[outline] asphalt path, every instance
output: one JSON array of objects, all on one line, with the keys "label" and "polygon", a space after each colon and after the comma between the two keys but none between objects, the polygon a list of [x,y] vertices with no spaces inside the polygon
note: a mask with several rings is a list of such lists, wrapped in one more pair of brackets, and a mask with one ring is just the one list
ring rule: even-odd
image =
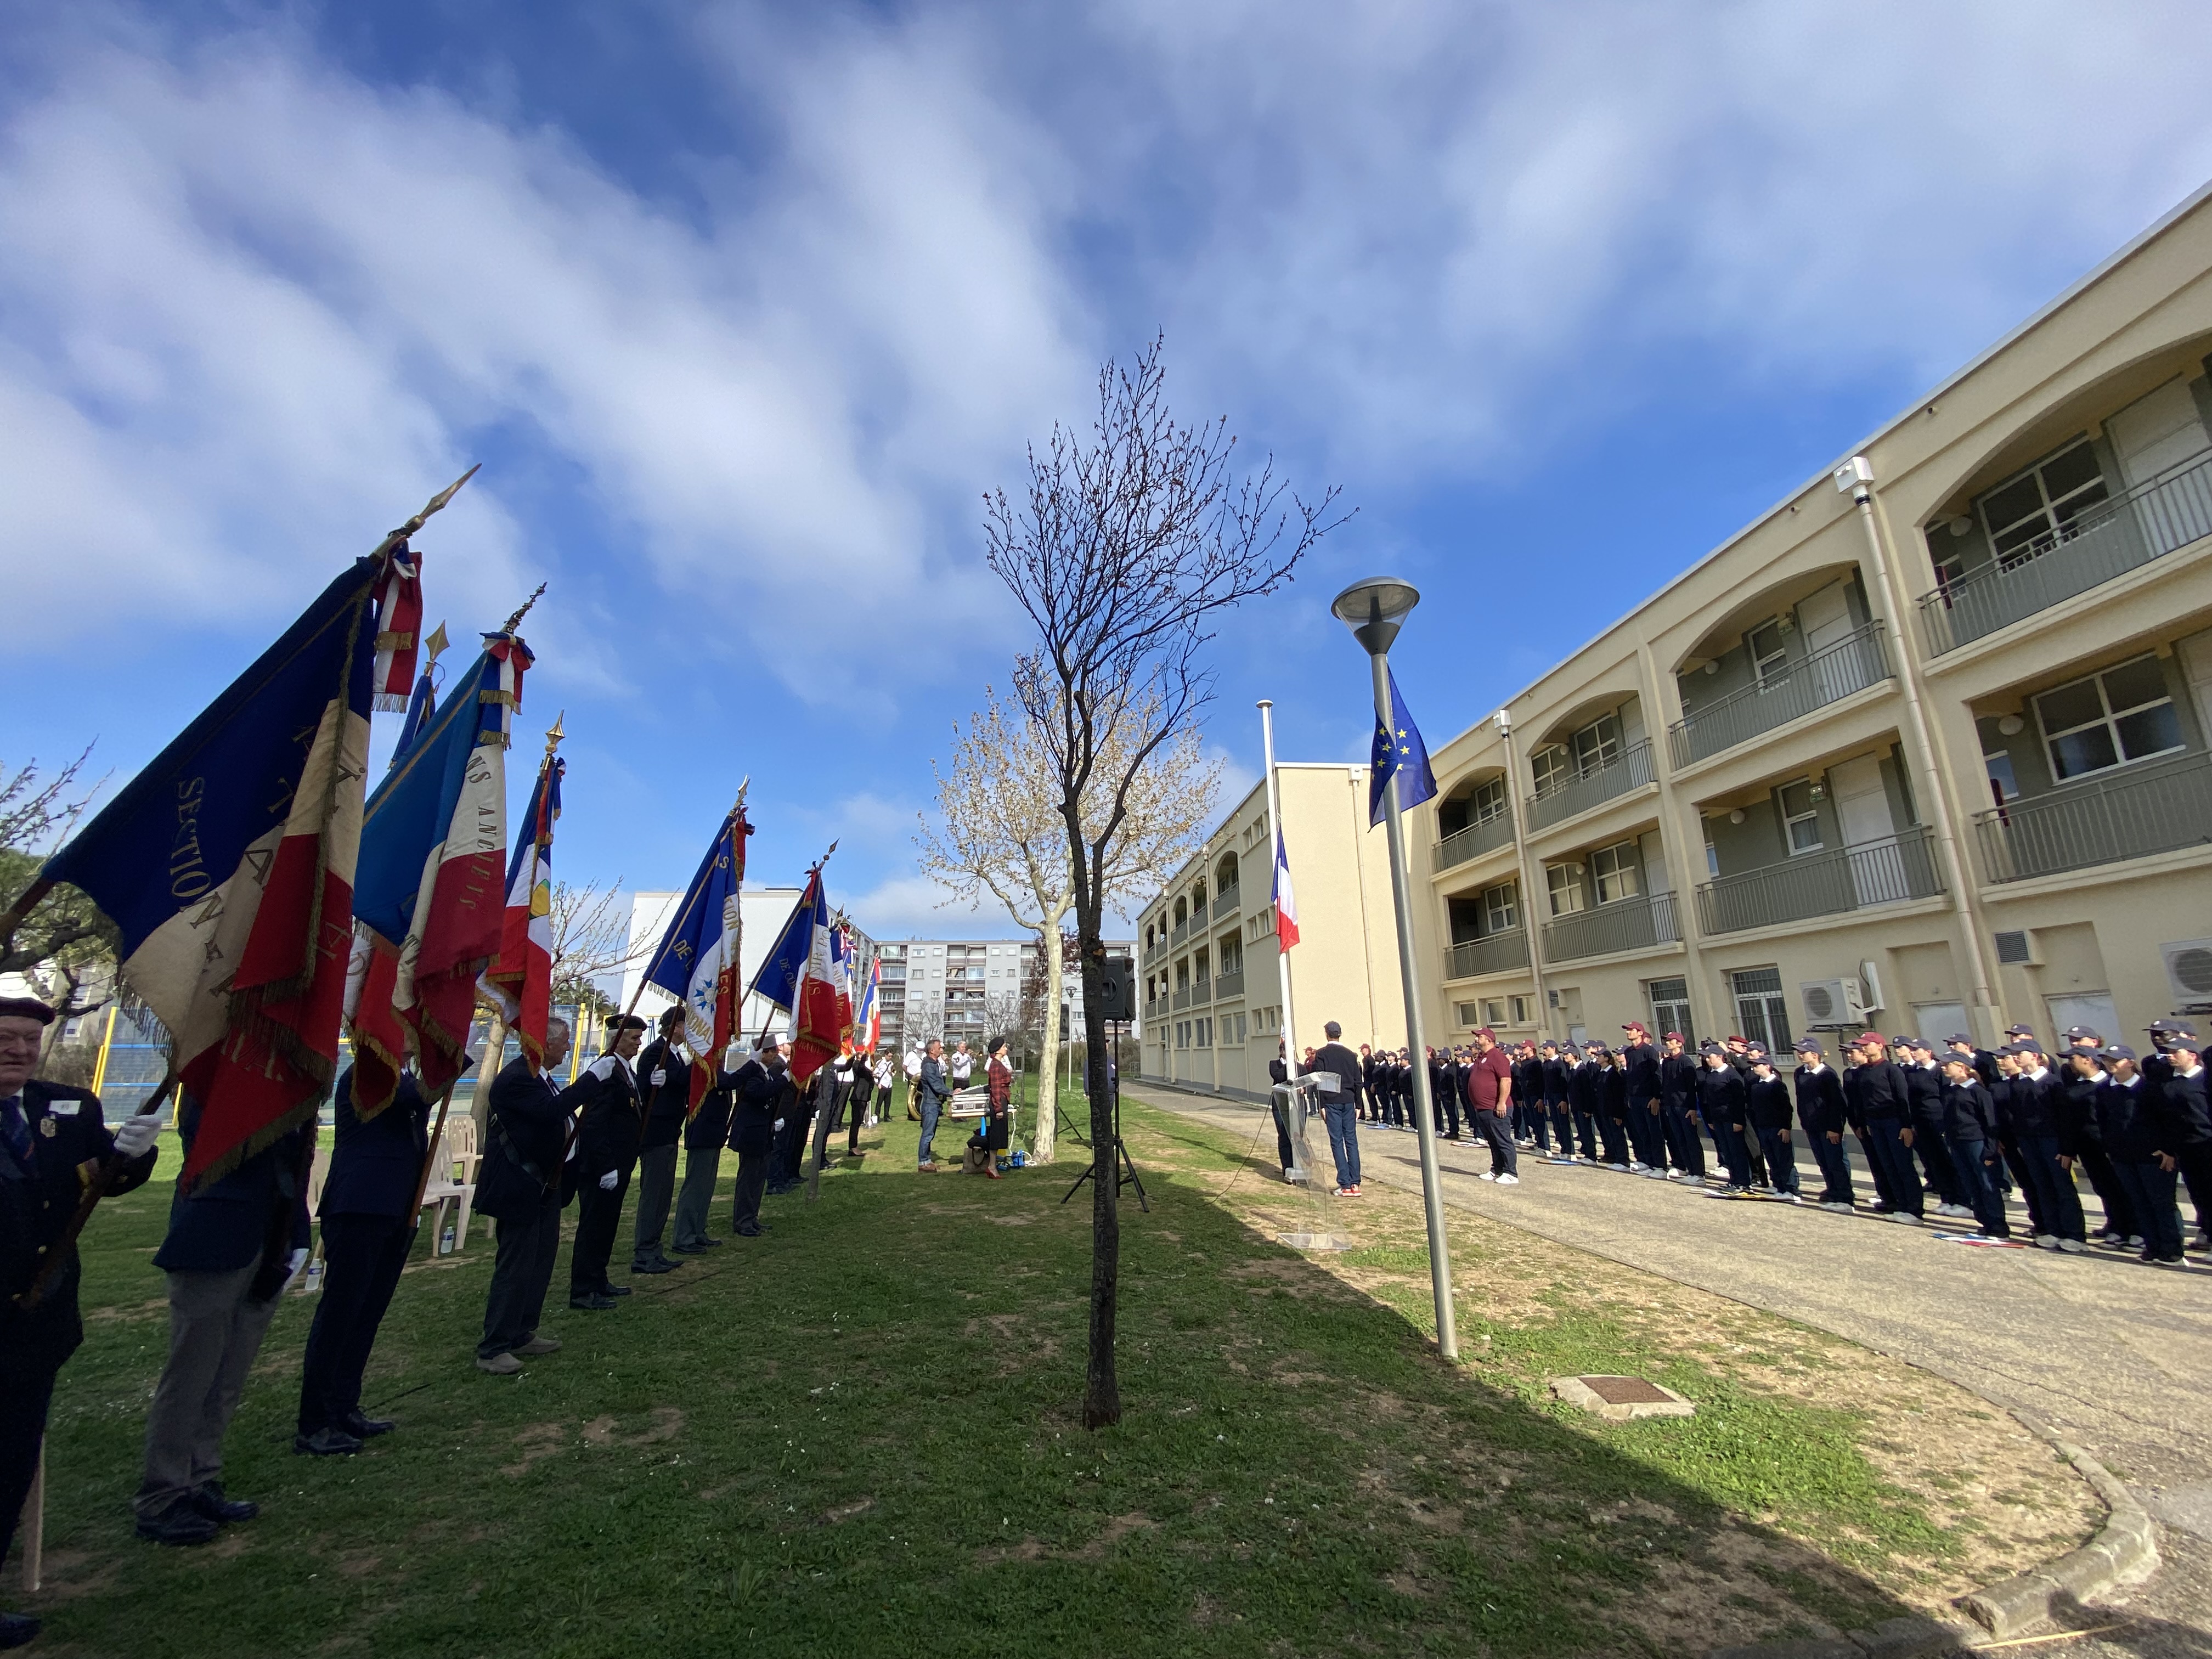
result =
[{"label": "asphalt path", "polygon": [[[2065,1644],[2070,1654],[2212,1654],[2212,1267],[2158,1267],[2094,1248],[2086,1255],[1945,1242],[1936,1234],[1963,1224],[1931,1218],[1927,1227],[1766,1200],[1717,1199],[1679,1183],[1519,1154],[1520,1185],[1504,1188],[1478,1178],[1491,1165],[1486,1150],[1440,1139],[1443,1198],[1452,1206],[1826,1330],[1942,1376],[2087,1449],[2132,1489],[2160,1524],[2167,1567],[2129,1602],[2165,1627],[2159,1639],[2078,1639]],[[1362,1124],[1362,1184],[1421,1185],[1415,1134]],[[1148,1102],[1251,1136],[1266,1109],[1168,1090],[1145,1090]],[[1355,1228],[1357,1200],[1343,1200],[1340,1226]],[[1800,1182],[1816,1193],[1820,1178],[1804,1158]],[[1259,1157],[1273,1168],[1273,1133],[1261,1135]]]}]

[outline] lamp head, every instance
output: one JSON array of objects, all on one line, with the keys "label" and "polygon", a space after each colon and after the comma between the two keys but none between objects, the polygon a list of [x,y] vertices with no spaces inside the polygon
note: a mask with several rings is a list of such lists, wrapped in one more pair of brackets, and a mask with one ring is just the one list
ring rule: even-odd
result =
[{"label": "lamp head", "polygon": [[1419,601],[1419,593],[1411,584],[1395,578],[1375,577],[1355,583],[1340,592],[1332,603],[1332,613],[1348,625],[1361,645],[1373,656],[1386,653],[1405,619]]}]

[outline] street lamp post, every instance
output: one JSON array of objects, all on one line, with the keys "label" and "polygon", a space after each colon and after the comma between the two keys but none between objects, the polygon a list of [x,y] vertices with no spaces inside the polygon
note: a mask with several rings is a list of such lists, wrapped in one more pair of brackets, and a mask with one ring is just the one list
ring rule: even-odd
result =
[{"label": "street lamp post", "polygon": [[[1407,1024],[1409,1060],[1413,1076],[1417,1128],[1437,1334],[1441,1354],[1455,1361],[1458,1352],[1435,1135],[1435,1117],[1413,960],[1413,931],[1396,776],[1383,794],[1403,998]],[[1387,651],[1420,597],[1413,585],[1395,579],[1371,578],[1346,587],[1332,604],[1332,613],[1346,623],[1370,656],[1376,718],[1387,732],[1392,717]]]}]

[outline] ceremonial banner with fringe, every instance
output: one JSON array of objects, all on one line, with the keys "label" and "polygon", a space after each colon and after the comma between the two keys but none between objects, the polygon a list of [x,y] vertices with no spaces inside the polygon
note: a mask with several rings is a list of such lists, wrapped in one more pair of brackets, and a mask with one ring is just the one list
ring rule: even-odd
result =
[{"label": "ceremonial banner with fringe", "polygon": [[745,864],[745,842],[753,830],[744,815],[741,799],[726,815],[676,911],[660,945],[647,965],[643,981],[678,998],[685,1013],[685,1043],[691,1057],[687,1108],[695,1115],[712,1084],[720,1054],[735,1036],[741,1002],[741,891]]},{"label": "ceremonial banner with fringe", "polygon": [[403,539],[390,550],[388,567],[380,587],[379,621],[374,672],[374,707],[381,712],[403,712],[409,708],[410,690],[414,687],[423,604],[421,580],[421,558]]},{"label": "ceremonial banner with fringe", "polygon": [[550,979],[553,942],[550,862],[555,824],[560,814],[565,763],[549,753],[543,764],[516,839],[507,870],[506,900],[498,951],[483,975],[480,987],[500,1004],[504,1021],[533,1067],[541,1066],[550,1014]]},{"label": "ceremonial banner with fringe", "polygon": [[222,1175],[305,1121],[330,1086],[335,1071],[362,829],[377,623],[373,603],[386,561],[356,560],[262,656],[44,866],[43,876],[83,890],[119,929],[121,975],[174,1037],[173,1066],[202,1114],[179,1182],[187,1191]]}]

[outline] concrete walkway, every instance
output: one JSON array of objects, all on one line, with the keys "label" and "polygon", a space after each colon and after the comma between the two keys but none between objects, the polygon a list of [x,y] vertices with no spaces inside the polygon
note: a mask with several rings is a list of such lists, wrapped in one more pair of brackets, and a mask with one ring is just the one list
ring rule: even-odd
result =
[{"label": "concrete walkway", "polygon": [[[1960,1224],[1932,1223],[1927,1229],[1771,1202],[1716,1200],[1679,1184],[1587,1166],[1554,1166],[1523,1152],[1519,1187],[1501,1188],[1476,1177],[1489,1167],[1487,1152],[1441,1139],[1444,1200],[1455,1207],[1833,1333],[1944,1376],[2081,1444],[2127,1482],[2157,1520],[2189,1535],[2171,1555],[2179,1576],[2197,1580],[2180,1602],[2212,1626],[2212,1601],[2201,1599],[2203,1565],[2212,1559],[2212,1269],[2155,1267],[2104,1251],[2079,1255],[1943,1243],[1929,1235]],[[1418,1140],[1412,1133],[1362,1125],[1363,1182],[1419,1188]],[[1264,1108],[1157,1089],[1143,1092],[1148,1103],[1252,1137]],[[1344,1200],[1344,1226],[1356,1226],[1356,1200]],[[1273,1134],[1267,1134],[1259,1155],[1273,1166]],[[1820,1186],[1806,1159],[1806,1191]]]}]

